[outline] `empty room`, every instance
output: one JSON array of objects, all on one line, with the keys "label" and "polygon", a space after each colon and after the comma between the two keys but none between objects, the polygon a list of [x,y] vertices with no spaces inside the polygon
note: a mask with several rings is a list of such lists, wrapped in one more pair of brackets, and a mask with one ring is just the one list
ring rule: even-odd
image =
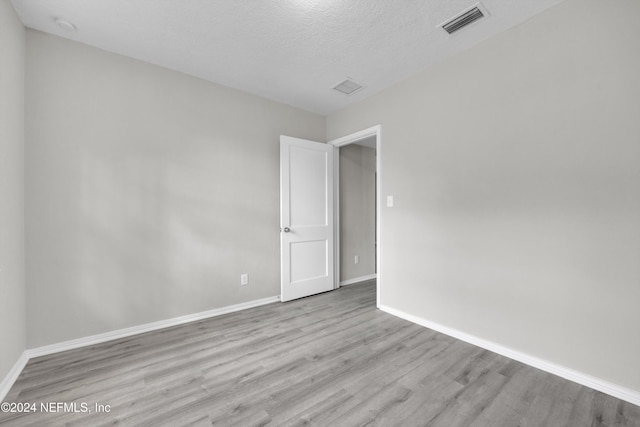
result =
[{"label": "empty room", "polygon": [[638,0],[213,0],[0,0],[0,426],[11,426],[492,426],[640,426],[640,25]]}]

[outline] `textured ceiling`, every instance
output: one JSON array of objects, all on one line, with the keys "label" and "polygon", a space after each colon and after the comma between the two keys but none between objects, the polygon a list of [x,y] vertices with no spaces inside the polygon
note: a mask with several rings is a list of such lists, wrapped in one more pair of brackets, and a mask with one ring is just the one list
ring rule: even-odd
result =
[{"label": "textured ceiling", "polygon": [[[12,0],[15,8],[26,26],[185,73],[318,113],[327,114],[375,93],[521,22],[563,0],[481,0],[491,15],[451,36],[436,26],[478,2],[471,0],[145,0]],[[331,88],[348,77],[366,87],[350,96],[337,92]],[[68,20],[76,26],[76,31],[66,31],[55,24],[56,17]]]}]

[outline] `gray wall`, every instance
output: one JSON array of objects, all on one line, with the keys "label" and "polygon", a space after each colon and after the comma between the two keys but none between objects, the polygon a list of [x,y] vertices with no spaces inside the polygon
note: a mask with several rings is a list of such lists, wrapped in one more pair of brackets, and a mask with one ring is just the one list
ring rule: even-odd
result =
[{"label": "gray wall", "polygon": [[25,348],[25,331],[26,325],[25,306],[24,259],[24,74],[25,52],[25,30],[8,0],[0,0],[0,314],[0,382],[14,365]]},{"label": "gray wall", "polygon": [[[375,274],[375,178],[376,154],[374,149],[354,144],[340,147],[339,159],[340,175],[339,189],[340,195],[340,281],[345,281]],[[359,255],[359,263],[355,265],[354,260],[355,255]]]},{"label": "gray wall", "polygon": [[568,0],[523,24],[363,102],[328,117],[328,136],[330,140],[380,123],[382,127],[382,195],[395,195],[395,207],[382,209],[381,304],[502,345],[640,391],[640,309],[640,70],[639,27],[640,1]]},{"label": "gray wall", "polygon": [[[28,347],[34,347],[258,299],[279,295],[279,134],[325,141],[326,121],[324,117],[50,35],[27,30],[26,152],[28,293]],[[240,273],[249,273],[249,285],[240,287]]]}]

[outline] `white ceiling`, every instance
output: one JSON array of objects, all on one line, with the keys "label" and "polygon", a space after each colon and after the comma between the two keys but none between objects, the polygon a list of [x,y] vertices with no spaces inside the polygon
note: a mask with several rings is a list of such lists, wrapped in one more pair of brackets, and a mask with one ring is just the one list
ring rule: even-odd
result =
[{"label": "white ceiling", "polygon": [[[490,15],[451,36],[437,26],[477,2],[472,0],[91,0],[11,0],[24,24],[29,27],[168,68],[318,113],[327,114],[382,90],[494,35],[520,23],[563,0],[481,0]],[[334,91],[332,87],[348,77],[366,87],[350,96]],[[71,32],[55,24],[56,17],[74,23],[77,29]]]}]

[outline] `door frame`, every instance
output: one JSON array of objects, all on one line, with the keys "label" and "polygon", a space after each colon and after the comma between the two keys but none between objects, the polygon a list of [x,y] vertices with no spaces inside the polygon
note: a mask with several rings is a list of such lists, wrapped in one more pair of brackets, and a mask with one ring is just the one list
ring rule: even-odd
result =
[{"label": "door frame", "polygon": [[[327,142],[337,148],[352,144],[367,138],[374,136],[376,137],[376,222],[376,237],[377,241],[376,248],[376,307],[380,308],[382,275],[381,272],[381,251],[382,245],[381,222],[382,197],[381,176],[381,125],[377,125]],[[340,223],[339,186],[340,182],[339,171],[339,148],[334,151],[334,260],[335,288],[340,287]]]}]

